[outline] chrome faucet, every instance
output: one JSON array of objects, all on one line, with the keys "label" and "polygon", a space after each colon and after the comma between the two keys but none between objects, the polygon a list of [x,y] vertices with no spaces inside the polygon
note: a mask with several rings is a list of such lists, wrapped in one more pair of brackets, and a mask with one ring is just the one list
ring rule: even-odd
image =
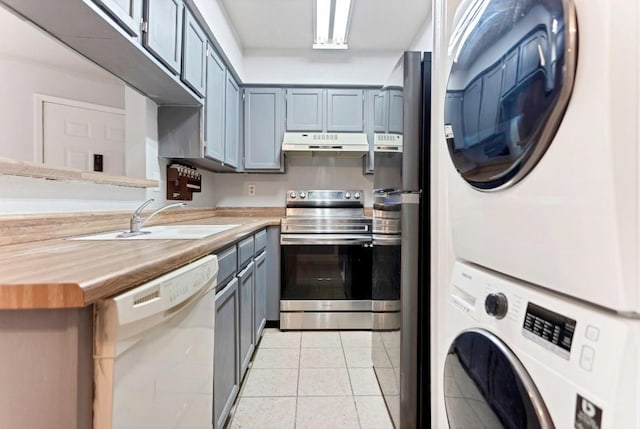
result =
[{"label": "chrome faucet", "polygon": [[135,235],[150,233],[150,231],[142,231],[141,229],[152,217],[161,212],[167,209],[174,207],[185,207],[187,203],[181,202],[169,204],[158,209],[151,213],[146,219],[142,220],[142,212],[144,208],[156,200],[152,198],[143,203],[141,206],[136,209],[132,216],[130,220],[130,231],[118,235],[122,237],[127,237]]}]

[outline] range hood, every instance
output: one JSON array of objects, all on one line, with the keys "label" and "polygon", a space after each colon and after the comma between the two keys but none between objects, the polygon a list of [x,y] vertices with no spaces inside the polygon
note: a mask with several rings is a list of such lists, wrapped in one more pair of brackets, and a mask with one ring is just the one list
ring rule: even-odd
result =
[{"label": "range hood", "polygon": [[385,134],[376,133],[374,136],[374,152],[402,152],[403,142],[403,138],[402,134]]},{"label": "range hood", "polygon": [[317,155],[329,155],[347,157],[361,157],[369,151],[369,147],[366,133],[334,133],[286,132],[284,136],[282,148],[286,155],[304,155],[308,156]]}]

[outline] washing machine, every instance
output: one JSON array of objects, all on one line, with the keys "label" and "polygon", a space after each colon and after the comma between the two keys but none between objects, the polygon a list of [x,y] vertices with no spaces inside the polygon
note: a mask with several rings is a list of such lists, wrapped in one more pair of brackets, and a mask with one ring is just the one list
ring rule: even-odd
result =
[{"label": "washing machine", "polygon": [[640,427],[640,321],[623,317],[611,311],[607,311],[468,264],[457,262],[454,266],[445,313],[445,329],[444,392],[440,396],[447,420],[449,429],[534,429],[615,429]]},{"label": "washing machine", "polygon": [[640,248],[639,152],[638,148],[639,120],[639,1],[584,0],[469,0],[460,4],[449,38],[449,69],[444,111],[444,126],[450,157],[448,187],[453,244],[457,258],[621,312],[640,313]]}]

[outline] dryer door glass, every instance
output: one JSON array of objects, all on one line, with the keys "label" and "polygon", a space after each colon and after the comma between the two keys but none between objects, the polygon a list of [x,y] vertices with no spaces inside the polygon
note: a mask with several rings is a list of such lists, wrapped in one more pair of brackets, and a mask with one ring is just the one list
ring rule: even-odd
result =
[{"label": "dryer door glass", "polygon": [[470,330],[464,332],[456,338],[450,348],[445,363],[444,378],[445,406],[450,429],[457,429],[480,427],[496,429],[554,429],[553,424],[546,407],[536,387],[525,369],[515,355],[499,339],[489,332],[481,330]]},{"label": "dryer door glass", "polygon": [[507,187],[524,177],[539,161],[554,137],[562,119],[572,91],[577,57],[577,28],[575,12],[572,0],[467,0],[462,2],[456,13],[456,21],[450,40],[448,53],[452,64],[449,76],[445,101],[445,134],[450,154],[456,168],[465,180],[478,189],[487,190]]}]

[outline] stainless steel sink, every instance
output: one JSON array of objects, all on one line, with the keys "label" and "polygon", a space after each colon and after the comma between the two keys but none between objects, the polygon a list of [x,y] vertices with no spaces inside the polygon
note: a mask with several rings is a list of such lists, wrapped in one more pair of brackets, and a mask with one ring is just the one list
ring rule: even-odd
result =
[{"label": "stainless steel sink", "polygon": [[130,235],[126,234],[126,231],[116,231],[68,238],[71,240],[115,240],[119,241],[142,240],[151,240],[155,239],[159,240],[176,239],[201,239],[232,229],[241,225],[234,224],[232,225],[175,225],[155,226],[145,227],[142,234]]}]

